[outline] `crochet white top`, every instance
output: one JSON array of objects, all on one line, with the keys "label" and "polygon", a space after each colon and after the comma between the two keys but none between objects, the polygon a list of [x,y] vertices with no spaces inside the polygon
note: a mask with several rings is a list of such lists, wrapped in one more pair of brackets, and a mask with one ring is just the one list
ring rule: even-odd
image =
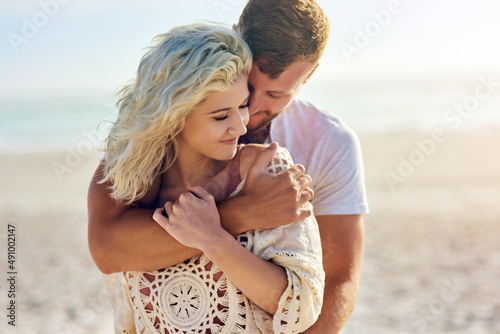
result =
[{"label": "crochet white top", "polygon": [[[104,275],[107,286],[115,312],[115,333],[183,333],[213,333],[299,333],[304,331],[316,321],[320,313],[323,299],[324,279],[321,244],[317,222],[313,216],[303,221],[296,222],[270,230],[258,230],[243,233],[236,238],[244,247],[258,256],[285,268],[289,284],[280,299],[276,314],[272,316],[254,304],[231,283],[220,269],[202,254],[166,269],[148,272],[129,272]],[[287,150],[280,148],[268,170],[276,173],[294,165]],[[231,196],[234,196],[243,188],[244,179]]]}]

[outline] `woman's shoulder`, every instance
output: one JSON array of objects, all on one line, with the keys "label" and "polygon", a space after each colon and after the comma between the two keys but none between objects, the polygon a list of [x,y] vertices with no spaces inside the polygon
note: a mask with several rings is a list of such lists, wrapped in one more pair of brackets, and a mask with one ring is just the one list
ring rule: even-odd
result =
[{"label": "woman's shoulder", "polygon": [[241,157],[242,161],[243,159],[248,160],[254,160],[258,157],[259,153],[260,153],[269,147],[269,145],[261,144],[241,144],[240,147]]},{"label": "woman's shoulder", "polygon": [[[240,173],[242,180],[246,177],[248,170],[254,163],[258,158],[270,145],[256,144],[246,144],[240,146]],[[286,161],[289,168],[293,163],[290,154],[285,148],[278,146],[274,159],[270,160],[269,167],[273,165],[278,161]]]},{"label": "woman's shoulder", "polygon": [[265,150],[269,146],[258,144],[241,144],[239,149],[240,149],[239,167],[241,179],[245,179],[249,168],[255,161],[261,152]]}]

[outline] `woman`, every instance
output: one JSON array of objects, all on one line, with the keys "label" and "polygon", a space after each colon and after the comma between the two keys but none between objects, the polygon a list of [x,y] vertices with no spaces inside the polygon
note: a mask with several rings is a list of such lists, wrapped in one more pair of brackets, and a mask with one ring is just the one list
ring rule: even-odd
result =
[{"label": "woman", "polygon": [[[107,277],[116,313],[115,322],[117,333],[295,333],[304,331],[317,319],[322,304],[324,280],[319,232],[314,217],[271,230],[247,232],[235,238],[222,228],[215,203],[235,195],[241,190],[248,169],[262,148],[258,146],[238,146],[238,138],[247,131],[249,92],[246,80],[252,65],[252,56],[248,47],[236,32],[216,25],[202,23],[177,28],[156,37],[156,43],[142,59],[135,82],[123,89],[119,103],[120,112],[107,141],[104,182],[111,181],[114,200],[144,207],[160,207],[152,217],[181,244],[201,250],[202,254],[171,267],[151,272],[127,272]],[[293,165],[288,152],[280,148],[269,170],[276,172]]]}]

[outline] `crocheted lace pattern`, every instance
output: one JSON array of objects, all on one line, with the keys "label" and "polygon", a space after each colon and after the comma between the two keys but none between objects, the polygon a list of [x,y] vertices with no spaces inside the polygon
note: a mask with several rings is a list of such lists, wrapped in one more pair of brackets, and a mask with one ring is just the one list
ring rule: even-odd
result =
[{"label": "crocheted lace pattern", "polygon": [[[273,229],[247,232],[238,236],[237,240],[246,248],[258,256],[283,267],[287,273],[288,287],[280,299],[277,312],[273,317],[246,298],[227,278],[224,273],[203,254],[192,258],[169,268],[148,272],[130,272],[120,273],[122,281],[122,294],[113,293],[123,299],[118,302],[120,310],[115,318],[116,333],[133,333],[129,325],[133,322],[137,333],[185,334],[190,333],[204,334],[271,333],[297,333],[303,331],[313,324],[319,315],[322,303],[324,283],[324,273],[322,269],[321,244],[319,233],[315,220],[308,219],[293,223]],[[271,173],[278,173],[290,167],[293,163],[288,151],[280,148],[268,169]],[[235,196],[243,188],[243,180],[231,196]]]},{"label": "crocheted lace pattern", "polygon": [[210,333],[243,333],[245,329],[248,301],[235,286],[231,283],[220,269],[204,256],[200,255],[170,268],[152,272],[142,273],[126,272],[126,278],[129,284],[130,296],[134,310],[136,324],[140,333],[197,333],[201,334]]}]

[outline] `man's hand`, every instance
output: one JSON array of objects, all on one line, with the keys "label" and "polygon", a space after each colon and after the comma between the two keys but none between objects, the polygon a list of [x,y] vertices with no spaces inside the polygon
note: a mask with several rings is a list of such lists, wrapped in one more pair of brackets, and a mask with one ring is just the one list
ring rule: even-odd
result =
[{"label": "man's hand", "polygon": [[[105,273],[124,271],[145,271],[168,267],[199,254],[200,250],[184,246],[163,230],[151,217],[154,210],[122,205],[110,198],[109,184],[99,184],[98,180],[103,178],[103,166],[100,164],[90,185],[88,198],[89,222],[89,248],[98,268]],[[255,156],[248,170],[246,185],[239,196],[224,202],[218,206],[222,226],[234,236],[249,230],[271,228],[304,218],[311,214],[310,209],[302,206],[313,198],[313,193],[308,187],[311,181],[310,176],[304,175],[304,167],[297,165],[279,174],[269,174],[266,169],[277,149],[277,145],[273,144],[265,150],[254,149]],[[148,194],[155,200],[161,186],[161,178],[158,176]]]},{"label": "man's hand", "polygon": [[267,148],[259,152],[255,150],[254,162],[248,169],[245,185],[237,197],[219,205],[219,211],[224,228],[234,235],[250,230],[275,228],[295,221],[304,219],[312,214],[311,207],[304,205],[313,198],[314,194],[309,187],[311,180],[309,175],[304,174],[305,169],[302,165],[298,164],[278,174],[268,173],[267,168],[277,149],[277,144],[273,143]]}]

